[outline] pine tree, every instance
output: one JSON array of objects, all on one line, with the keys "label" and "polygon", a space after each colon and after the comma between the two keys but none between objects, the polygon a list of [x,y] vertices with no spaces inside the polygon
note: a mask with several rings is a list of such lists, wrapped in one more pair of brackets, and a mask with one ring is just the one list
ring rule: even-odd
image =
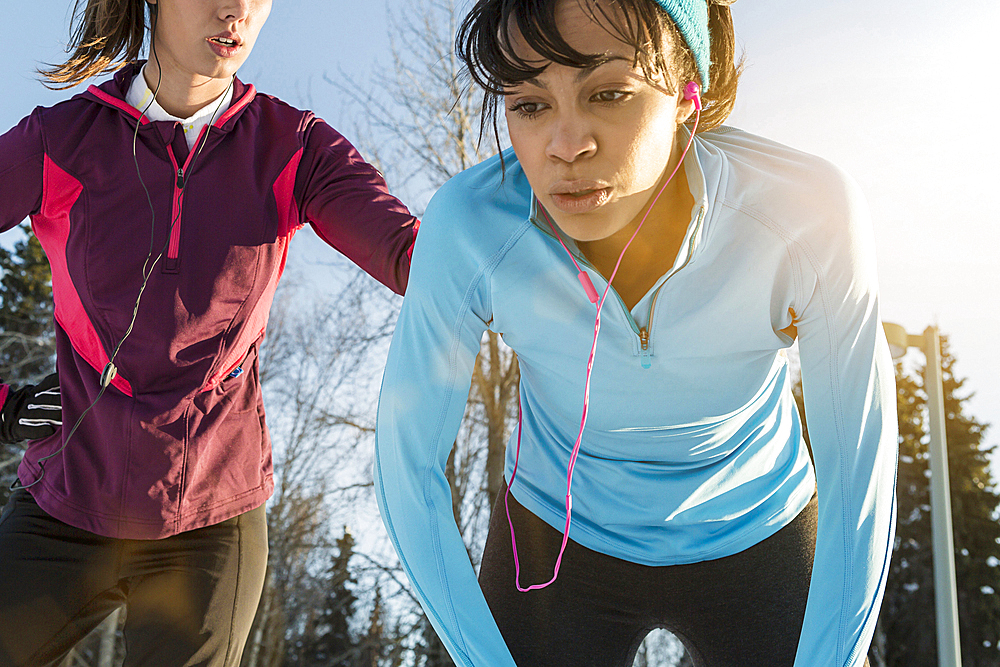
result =
[{"label": "pine tree", "polygon": [[420,634],[423,642],[415,648],[418,656],[418,667],[454,667],[454,663],[442,641],[427,618],[422,616],[422,630]]},{"label": "pine tree", "polygon": [[[50,268],[41,246],[28,226],[24,225],[25,238],[15,243],[13,249],[0,248],[0,343],[0,381],[15,386],[35,382],[54,370],[55,342]],[[0,444],[0,508],[6,503],[23,449],[23,443],[11,444]]]},{"label": "pine tree", "polygon": [[10,385],[36,381],[53,370],[55,345],[54,339],[51,273],[48,261],[37,239],[24,224],[25,238],[15,244],[13,250],[0,248],[0,326],[0,378]]},{"label": "pine tree", "polygon": [[351,632],[350,623],[355,613],[357,598],[352,589],[357,584],[349,567],[355,542],[350,532],[345,527],[344,534],[336,541],[337,553],[333,558],[323,584],[325,592],[322,605],[313,621],[311,632],[302,638],[294,659],[285,662],[310,667],[353,667],[358,664],[360,650],[359,643]]},{"label": "pine tree", "polygon": [[376,584],[372,611],[369,615],[369,624],[367,632],[359,644],[360,648],[359,657],[355,664],[359,667],[399,667],[404,664],[404,655],[406,648],[395,628],[388,628],[385,624],[386,614],[380,585]]},{"label": "pine tree", "polygon": [[372,611],[369,616],[369,628],[361,643],[358,663],[358,667],[379,667],[380,660],[383,656],[385,648],[385,631],[382,618],[383,613],[380,587],[376,585],[374,602]]},{"label": "pine tree", "polygon": [[[963,667],[995,666],[1000,663],[1000,526],[997,511],[1000,498],[988,464],[995,447],[985,447],[983,441],[987,426],[964,412],[969,395],[960,395],[964,382],[955,375],[955,358],[951,355],[946,339],[942,337],[942,363],[958,594]],[[937,666],[929,492],[928,488],[929,468],[925,418],[926,396],[921,379],[901,372],[896,378],[900,432],[897,533],[889,580],[880,618],[880,632],[884,633],[885,663],[888,667],[933,667]]]},{"label": "pine tree", "polygon": [[888,581],[879,621],[879,630],[884,640],[873,642],[885,648],[884,664],[890,667],[936,665],[936,642],[934,634],[932,555],[930,530],[929,459],[925,437],[926,427],[924,415],[926,400],[920,391],[920,384],[897,364],[897,410],[899,421],[899,461],[897,485],[897,527]]},{"label": "pine tree", "polygon": [[991,455],[996,453],[996,446],[985,446],[984,439],[988,426],[964,412],[964,403],[971,395],[958,396],[966,380],[955,376],[955,359],[950,353],[947,339],[942,339],[942,361],[950,480],[955,541],[956,574],[963,663],[964,667],[986,667],[1000,665],[1000,529],[1000,491],[989,467]]}]

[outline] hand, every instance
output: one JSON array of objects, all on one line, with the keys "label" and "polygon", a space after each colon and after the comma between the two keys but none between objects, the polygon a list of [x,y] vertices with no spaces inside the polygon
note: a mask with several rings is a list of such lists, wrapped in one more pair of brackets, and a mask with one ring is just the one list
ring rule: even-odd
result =
[{"label": "hand", "polygon": [[9,390],[0,410],[0,442],[10,443],[26,440],[33,440],[43,438],[53,434],[62,425],[61,398],[58,376],[54,373],[45,378],[37,385],[28,385],[16,390]]}]

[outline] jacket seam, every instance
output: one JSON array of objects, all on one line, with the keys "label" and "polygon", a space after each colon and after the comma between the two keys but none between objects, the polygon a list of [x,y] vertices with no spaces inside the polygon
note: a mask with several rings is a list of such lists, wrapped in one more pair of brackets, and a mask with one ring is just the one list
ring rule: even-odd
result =
[{"label": "jacket seam", "polygon": [[118,515],[118,530],[121,531],[123,527],[122,524],[126,503],[129,478],[128,472],[131,460],[132,448],[132,436],[134,429],[133,425],[135,416],[136,400],[135,396],[137,392],[133,391],[129,413],[128,425],[126,431],[124,464],[122,470],[122,489],[120,497]]},{"label": "jacket seam", "polygon": [[[816,275],[816,291],[823,314],[824,327],[827,337],[828,361],[831,397],[834,407],[833,412],[836,429],[836,448],[840,479],[840,491],[842,496],[841,525],[846,527],[850,522],[852,503],[845,463],[840,447],[846,442],[846,429],[843,423],[842,398],[838,370],[840,366],[837,348],[833,343],[838,337],[829,295],[818,260],[809,246],[793,238],[779,225],[763,214],[747,207],[728,205],[731,209],[744,213],[771,230],[784,240],[786,245],[797,247]],[[837,664],[843,664],[847,625],[845,615],[850,606],[849,594],[850,586],[843,585],[841,595],[841,608],[838,615]],[[844,561],[843,583],[852,582],[854,566],[850,535],[842,527],[841,532]]]},{"label": "jacket seam", "polygon": [[[488,261],[482,265],[470,282],[463,299],[460,315],[456,319],[452,331],[452,341],[449,353],[449,375],[452,380],[458,375],[457,359],[461,343],[461,332],[467,317],[473,314],[471,304],[480,284],[488,278],[530,226],[530,221],[526,221],[511,233],[507,240]],[[468,659],[468,648],[458,620],[458,616],[452,600],[451,587],[446,572],[439,525],[436,513],[431,511],[430,516],[432,543],[436,567],[446,595],[446,605],[452,627],[456,628],[464,658]],[[436,459],[432,456],[425,467],[421,481],[421,487],[423,496],[429,507],[434,507],[431,496],[436,465]],[[443,432],[446,421],[447,406],[451,404],[454,395],[453,382],[449,382],[448,394],[437,420],[434,441],[439,441]],[[487,296],[492,290],[486,289]]]},{"label": "jacket seam", "polygon": [[[221,337],[214,361],[207,374],[206,379],[214,377],[225,361],[225,350],[231,345],[235,345],[239,337],[239,329],[236,325],[241,319],[247,304],[253,296],[260,298],[262,291],[258,281],[263,260],[260,247],[258,245],[254,267],[254,274],[252,280],[252,286],[247,293],[234,314]],[[263,332],[253,339],[257,341]],[[246,324],[245,317],[242,321]],[[233,335],[234,329],[237,333]]]}]

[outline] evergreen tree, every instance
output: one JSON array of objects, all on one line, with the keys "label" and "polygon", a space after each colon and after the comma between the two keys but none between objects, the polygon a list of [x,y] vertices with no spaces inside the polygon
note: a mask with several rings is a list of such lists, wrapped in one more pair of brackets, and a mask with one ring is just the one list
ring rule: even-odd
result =
[{"label": "evergreen tree", "polygon": [[297,650],[293,649],[297,655],[286,663],[311,667],[354,667],[359,664],[360,647],[350,628],[350,622],[354,615],[357,599],[352,589],[357,584],[349,567],[355,542],[350,532],[345,528],[344,534],[336,542],[338,551],[332,560],[323,584],[325,592],[322,605],[313,621],[311,631],[304,635]]},{"label": "evergreen tree", "polygon": [[899,425],[899,461],[897,487],[897,518],[896,533],[887,586],[879,620],[879,636],[873,643],[885,651],[878,662],[891,667],[937,665],[933,607],[934,602],[930,530],[929,459],[925,437],[925,414],[926,400],[916,379],[902,372],[901,366],[897,364],[897,409]]},{"label": "evergreen tree", "polygon": [[[13,250],[0,247],[0,381],[15,386],[36,382],[54,370],[55,346],[50,268],[41,246],[27,225],[22,225],[26,238],[14,244]],[[11,444],[0,444],[0,508],[6,503],[23,449],[23,443]]]},{"label": "evergreen tree", "polygon": [[416,647],[418,667],[454,667],[454,663],[440,638],[427,618],[423,615],[420,634],[423,642]]},{"label": "evergreen tree", "polygon": [[22,225],[26,238],[16,243],[12,251],[0,247],[0,328],[0,376],[5,383],[17,385],[36,381],[53,371],[55,350],[51,277],[49,264],[40,244],[27,225]]},{"label": "evergreen tree", "polygon": [[[964,412],[969,395],[960,395],[964,380],[955,377],[955,358],[951,355],[946,339],[942,337],[942,363],[958,594],[963,667],[997,666],[1000,662],[1000,525],[997,512],[1000,497],[988,463],[995,448],[983,446],[987,426]],[[900,433],[897,532],[889,579],[880,619],[880,645],[884,646],[884,662],[889,667],[936,667],[937,661],[930,516],[928,439],[926,435],[926,396],[922,380],[902,372],[896,377]]]},{"label": "evergreen tree", "polygon": [[376,584],[373,608],[369,616],[369,626],[365,636],[360,643],[359,657],[355,664],[359,667],[400,667],[403,663],[405,647],[395,629],[385,627],[385,611],[382,599],[381,587]]},{"label": "evergreen tree", "polygon": [[385,639],[385,631],[382,618],[383,611],[381,597],[381,589],[376,585],[374,605],[369,618],[369,628],[360,646],[359,660],[357,662],[358,667],[379,667],[386,648]]},{"label": "evergreen tree", "polygon": [[996,446],[985,446],[984,438],[989,426],[965,413],[964,404],[970,395],[958,396],[966,380],[955,377],[955,359],[950,353],[947,339],[942,339],[942,361],[950,480],[955,541],[956,574],[963,663],[964,667],[983,667],[1000,665],[1000,548],[1000,491],[990,469],[990,459],[996,452]]}]

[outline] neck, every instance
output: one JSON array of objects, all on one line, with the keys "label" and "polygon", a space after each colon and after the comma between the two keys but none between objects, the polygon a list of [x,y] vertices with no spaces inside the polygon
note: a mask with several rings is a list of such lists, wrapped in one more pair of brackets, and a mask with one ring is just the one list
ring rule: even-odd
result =
[{"label": "neck", "polygon": [[[630,244],[612,284],[631,309],[662,275],[668,271],[674,262],[690,223],[694,200],[690,192],[685,170],[682,166],[654,204],[634,241]],[[578,242],[578,248],[605,278],[610,276],[624,248],[646,214],[646,206],[626,227],[607,238],[589,242]],[[663,175],[651,192],[650,199],[663,187],[663,182],[673,170],[683,150],[683,143],[678,149],[676,141],[674,155]]]},{"label": "neck", "polygon": [[[581,250],[600,270],[607,264],[608,276],[637,227],[642,223],[642,228],[630,246],[620,272],[624,269],[629,258],[635,259],[642,256],[661,253],[662,247],[658,241],[665,235],[674,236],[678,230],[682,236],[686,231],[694,201],[690,191],[684,167],[681,167],[653,205],[647,216],[648,202],[626,226],[611,236],[597,241],[577,242]],[[650,202],[664,185],[664,180],[673,172],[684,146],[675,141],[672,157],[660,179],[650,191]]]},{"label": "neck", "polygon": [[156,101],[167,113],[178,118],[188,118],[223,94],[231,83],[231,78],[218,79],[181,71],[165,62],[157,62],[157,58],[151,56],[144,71],[145,81],[151,91],[155,91]]}]

